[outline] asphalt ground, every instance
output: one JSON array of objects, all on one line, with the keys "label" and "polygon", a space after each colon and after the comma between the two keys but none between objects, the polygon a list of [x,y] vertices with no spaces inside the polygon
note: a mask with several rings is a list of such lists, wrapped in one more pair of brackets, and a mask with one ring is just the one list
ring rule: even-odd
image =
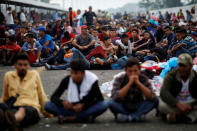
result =
[{"label": "asphalt ground", "polygon": [[[169,124],[157,117],[155,117],[155,110],[146,115],[145,122],[141,123],[116,123],[113,116],[109,110],[103,114],[96,119],[95,123],[91,124],[85,123],[77,123],[69,124],[67,123],[60,125],[57,122],[57,118],[50,118],[50,119],[42,117],[40,122],[37,124],[26,128],[23,130],[32,131],[73,131],[77,130],[94,131],[197,131],[197,124]],[[60,70],[58,71],[47,71],[43,67],[39,68],[31,68],[39,71],[43,85],[45,91],[49,99],[53,92],[58,86],[60,82],[65,76],[69,74],[69,71]],[[112,80],[114,75],[120,72],[122,72],[118,70],[101,70],[97,71],[91,71],[94,73],[99,77],[99,83],[100,85],[105,82],[111,81]],[[4,67],[0,66],[0,93],[2,96],[3,82],[4,75],[7,71],[14,70],[14,68],[12,67]],[[65,95],[61,97],[65,98]]]}]

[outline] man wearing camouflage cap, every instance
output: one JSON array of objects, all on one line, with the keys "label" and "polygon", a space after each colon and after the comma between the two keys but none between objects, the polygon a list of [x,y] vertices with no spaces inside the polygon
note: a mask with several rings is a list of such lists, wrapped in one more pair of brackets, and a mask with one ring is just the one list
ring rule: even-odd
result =
[{"label": "man wearing camouflage cap", "polygon": [[181,54],[178,59],[178,68],[168,73],[164,80],[161,90],[160,95],[161,98],[159,106],[160,113],[166,116],[168,122],[173,123],[178,123],[182,122],[187,123],[191,123],[196,122],[197,118],[197,99],[196,101],[197,95],[197,74],[193,69],[192,71],[193,62],[192,57],[188,54]]}]

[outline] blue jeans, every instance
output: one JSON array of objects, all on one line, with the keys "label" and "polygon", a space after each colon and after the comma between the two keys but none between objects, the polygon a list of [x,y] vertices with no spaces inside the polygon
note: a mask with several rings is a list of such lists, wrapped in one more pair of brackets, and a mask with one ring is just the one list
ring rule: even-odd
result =
[{"label": "blue jeans", "polygon": [[92,106],[85,110],[79,113],[77,113],[72,110],[67,110],[62,107],[60,107],[55,104],[51,102],[47,102],[45,105],[45,110],[50,113],[54,114],[56,116],[61,116],[59,115],[66,116],[75,116],[77,120],[81,121],[82,120],[87,120],[90,116],[94,119],[105,112],[106,111],[108,107],[108,103],[105,102],[105,101],[102,101],[98,102]]},{"label": "blue jeans", "polygon": [[[89,68],[90,67],[90,63],[86,58],[78,49],[74,48],[72,49],[73,55],[72,57],[71,55],[70,61],[74,60],[75,59],[80,59],[84,61],[85,65],[85,66]],[[70,67],[70,63],[67,63],[67,64],[55,66],[51,66],[51,69],[54,70],[65,70]]]},{"label": "blue jeans", "polygon": [[130,112],[125,109],[123,105],[124,104],[122,104],[111,99],[108,104],[109,104],[109,107],[111,111],[115,116],[116,118],[116,115],[120,113],[120,114],[131,115],[134,119],[138,121],[139,119],[140,121],[141,116],[146,114],[152,110],[152,109],[157,107],[158,105],[158,100],[156,97],[153,101],[145,100],[138,104],[137,106],[137,110],[134,112]]},{"label": "blue jeans", "polygon": [[185,53],[187,53],[191,55],[189,51],[187,49],[183,48],[182,48],[176,51],[176,57],[177,57],[182,54]]},{"label": "blue jeans", "polygon": [[149,55],[151,56],[146,56],[144,57],[144,61],[150,60],[157,61],[156,55]]}]

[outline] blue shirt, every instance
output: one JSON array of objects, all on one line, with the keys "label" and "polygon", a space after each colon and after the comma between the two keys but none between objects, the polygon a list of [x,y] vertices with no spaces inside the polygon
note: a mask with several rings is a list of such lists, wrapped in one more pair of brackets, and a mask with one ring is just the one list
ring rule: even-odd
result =
[{"label": "blue shirt", "polygon": [[49,42],[48,46],[45,47],[52,49],[51,50],[55,49],[54,48],[54,46],[53,41],[51,36],[47,34],[45,34],[44,39],[40,38],[39,41],[42,46],[49,40]]},{"label": "blue shirt", "polygon": [[[36,51],[43,49],[42,48],[41,44],[37,41],[35,40],[34,39],[34,43],[33,47],[35,50]],[[31,47],[30,43],[27,42],[26,41],[22,47],[22,50],[25,51],[27,51],[31,49]]]}]

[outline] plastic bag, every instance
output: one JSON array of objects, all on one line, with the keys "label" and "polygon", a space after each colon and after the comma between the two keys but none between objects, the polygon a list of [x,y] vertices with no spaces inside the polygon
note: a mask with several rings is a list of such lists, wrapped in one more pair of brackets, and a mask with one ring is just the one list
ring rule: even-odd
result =
[{"label": "plastic bag", "polygon": [[102,84],[100,88],[101,92],[104,96],[111,97],[111,92],[113,88],[112,83],[114,82],[112,81],[108,82],[106,82]]},{"label": "plastic bag", "polygon": [[155,76],[152,80],[149,81],[151,81],[152,89],[156,96],[160,96],[160,93],[161,87],[163,83],[163,78],[159,76]]},{"label": "plastic bag", "polygon": [[162,73],[161,71],[160,77],[164,78],[168,72],[172,70],[172,68],[176,68],[178,65],[178,58],[176,57],[174,57],[172,58],[166,62],[159,66],[164,69],[162,71]]}]

